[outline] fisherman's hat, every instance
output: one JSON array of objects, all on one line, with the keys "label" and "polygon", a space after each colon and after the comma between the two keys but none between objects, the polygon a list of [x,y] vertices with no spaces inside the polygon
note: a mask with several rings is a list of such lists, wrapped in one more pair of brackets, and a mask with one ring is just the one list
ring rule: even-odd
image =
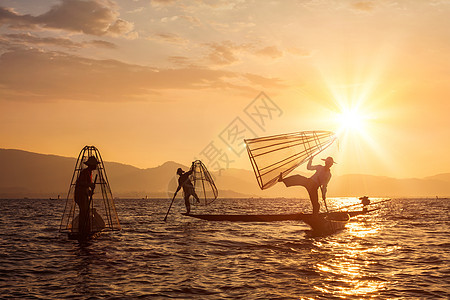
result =
[{"label": "fisherman's hat", "polygon": [[328,157],[325,159],[321,159],[326,162],[331,162],[331,164],[335,164],[336,162],[335,163],[332,157]]},{"label": "fisherman's hat", "polygon": [[100,163],[99,162],[96,157],[92,156],[90,156],[86,162],[84,162],[85,165],[92,166],[96,166]]},{"label": "fisherman's hat", "polygon": [[179,175],[183,173],[183,170],[180,168],[177,169],[177,174]]}]

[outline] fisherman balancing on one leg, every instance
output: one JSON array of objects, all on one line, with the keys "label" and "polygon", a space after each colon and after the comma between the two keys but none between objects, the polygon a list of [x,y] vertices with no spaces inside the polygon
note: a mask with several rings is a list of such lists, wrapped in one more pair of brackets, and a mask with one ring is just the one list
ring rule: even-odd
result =
[{"label": "fisherman balancing on one leg", "polygon": [[331,166],[335,163],[332,157],[328,157],[325,159],[321,159],[325,161],[325,165],[312,165],[313,157],[308,160],[307,169],[316,171],[314,175],[309,178],[299,175],[294,175],[283,178],[281,173],[278,181],[284,183],[286,187],[295,186],[304,186],[307,190],[312,204],[313,210],[313,214],[318,214],[320,209],[320,205],[318,199],[318,190],[320,186],[322,193],[322,198],[324,201],[326,200],[327,186],[331,178],[331,174],[330,170]]},{"label": "fisherman balancing on one leg", "polygon": [[75,189],[75,201],[79,207],[79,232],[81,237],[87,237],[90,232],[91,228],[90,207],[90,197],[93,193],[96,184],[92,182],[92,172],[97,169],[98,161],[95,156],[90,156],[86,162],[83,163],[88,166],[81,171],[76,182]]},{"label": "fisherman balancing on one leg", "polygon": [[179,175],[178,182],[178,186],[176,191],[175,194],[182,188],[183,188],[186,211],[188,215],[190,212],[190,205],[189,198],[191,195],[195,198],[197,202],[201,202],[200,201],[195,191],[195,189],[192,183],[189,178],[189,176],[193,173],[194,163],[194,161],[189,171],[185,172],[180,168],[177,169],[177,174]]}]

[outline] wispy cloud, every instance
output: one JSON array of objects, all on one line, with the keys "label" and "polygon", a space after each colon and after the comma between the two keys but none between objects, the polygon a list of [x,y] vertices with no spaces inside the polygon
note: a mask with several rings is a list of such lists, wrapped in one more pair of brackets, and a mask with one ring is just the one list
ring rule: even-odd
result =
[{"label": "wispy cloud", "polygon": [[368,12],[373,11],[375,8],[375,3],[372,1],[358,1],[360,2],[355,2],[351,4],[351,7],[356,10]]},{"label": "wispy cloud", "polygon": [[208,56],[209,61],[216,65],[229,65],[235,63],[239,61],[238,55],[243,49],[247,47],[246,45],[238,45],[230,41],[226,41],[219,43],[212,43],[206,44],[210,49]]},{"label": "wispy cloud", "polygon": [[213,64],[221,66],[226,65],[230,65],[239,62],[244,55],[252,55],[261,57],[274,59],[279,58],[283,56],[283,51],[275,46],[266,46],[260,47],[255,44],[249,43],[241,44],[237,44],[230,41],[225,41],[218,43],[210,43],[206,44],[209,48],[209,53],[206,58]]},{"label": "wispy cloud", "polygon": [[196,17],[188,15],[173,15],[175,16],[168,17],[164,17],[159,20],[163,23],[170,23],[177,22],[181,21],[193,26],[201,26],[201,21]]},{"label": "wispy cloud", "polygon": [[63,0],[58,4],[53,6],[50,10],[43,14],[37,16],[33,16],[29,14],[20,15],[10,8],[0,7],[0,25],[9,25],[9,28],[35,30],[44,28],[47,29],[56,29],[82,33],[99,36],[121,36],[130,35],[134,27],[133,23],[127,21],[119,18],[119,14],[114,6],[111,2],[98,1],[94,0],[87,1],[75,0]]},{"label": "wispy cloud", "polygon": [[288,52],[294,55],[302,57],[308,57],[312,55],[312,51],[304,48],[292,47],[291,47],[287,49]]},{"label": "wispy cloud", "polygon": [[278,58],[283,56],[283,52],[280,50],[275,46],[268,46],[266,47],[265,47],[256,51],[255,50],[255,54],[262,56],[268,57],[273,59]]},{"label": "wispy cloud", "polygon": [[[279,87],[279,80],[254,76],[227,71],[210,69],[193,66],[175,69],[159,69],[123,63],[115,60],[94,60],[58,52],[49,52],[22,49],[5,53],[0,56],[0,98],[5,100],[30,101],[79,100],[88,101],[115,102],[156,99],[154,96],[165,90],[192,90],[213,89],[257,91],[261,85]],[[254,89],[255,84],[259,86]]]},{"label": "wispy cloud", "polygon": [[248,74],[244,74],[244,77],[250,81],[253,85],[257,85],[262,87],[273,88],[282,88],[287,86],[279,79],[277,78],[269,78],[258,75],[247,73]]},{"label": "wispy cloud", "polygon": [[176,44],[184,44],[188,43],[188,40],[182,37],[177,34],[171,33],[157,33],[152,35],[147,39],[160,42],[164,42]]},{"label": "wispy cloud", "polygon": [[75,42],[67,38],[51,37],[43,37],[31,34],[32,33],[22,33],[18,34],[7,34],[3,36],[11,43],[9,44],[15,43],[17,44],[34,46],[39,45],[45,45],[62,47],[67,48],[83,48],[90,47],[111,48],[116,48],[115,44],[105,41],[100,40],[96,40],[81,42]]}]

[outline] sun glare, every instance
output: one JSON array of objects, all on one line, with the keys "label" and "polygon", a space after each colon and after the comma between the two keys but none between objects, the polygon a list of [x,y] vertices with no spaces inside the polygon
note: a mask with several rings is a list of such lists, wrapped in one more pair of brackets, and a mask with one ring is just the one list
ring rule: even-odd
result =
[{"label": "sun glare", "polygon": [[339,125],[340,129],[340,131],[346,130],[357,131],[362,132],[364,128],[364,117],[361,113],[356,110],[346,110],[337,116],[337,121]]},{"label": "sun glare", "polygon": [[388,48],[380,47],[368,51],[356,52],[351,60],[337,52],[329,57],[317,56],[315,61],[322,81],[317,83],[317,89],[309,96],[318,98],[318,103],[322,105],[320,113],[324,115],[323,123],[325,128],[330,128],[336,135],[338,153],[334,154],[336,158],[346,163],[345,171],[358,173],[371,172],[371,169],[378,166],[375,162],[380,161],[387,166],[392,166],[396,163],[389,161],[389,154],[381,139],[388,124],[384,121],[390,112],[386,105],[390,97],[395,97],[395,92],[390,85],[384,81],[384,69],[389,63],[391,54]]}]

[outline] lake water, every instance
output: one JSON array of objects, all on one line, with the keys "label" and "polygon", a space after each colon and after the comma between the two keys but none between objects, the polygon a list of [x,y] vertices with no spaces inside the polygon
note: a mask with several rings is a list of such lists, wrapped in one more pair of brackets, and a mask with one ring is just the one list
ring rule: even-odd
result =
[{"label": "lake water", "polygon": [[[181,199],[176,200],[167,221],[163,222],[170,200],[117,200],[116,205],[123,231],[105,233],[89,244],[81,246],[58,232],[65,201],[24,199],[20,200],[0,200],[0,294],[2,299],[132,299],[136,298],[153,299],[177,298],[182,299],[387,299],[399,298],[410,299],[448,299],[450,295],[450,270],[449,199],[395,199],[383,204],[384,209],[352,219],[344,231],[326,237],[310,238],[304,233],[308,226],[298,221],[258,223],[211,222],[189,218],[180,214],[184,209]],[[291,199],[222,199],[200,212],[213,213],[289,213],[310,210],[310,201]],[[329,206],[343,205],[357,199],[329,199]]]}]

